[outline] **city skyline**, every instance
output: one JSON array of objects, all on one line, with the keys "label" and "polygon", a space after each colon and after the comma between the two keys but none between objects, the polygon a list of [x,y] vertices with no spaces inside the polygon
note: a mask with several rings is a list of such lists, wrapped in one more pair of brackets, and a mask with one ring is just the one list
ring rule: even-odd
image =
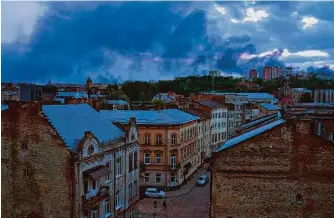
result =
[{"label": "city skyline", "polygon": [[[332,73],[334,66],[334,42],[330,39],[334,38],[334,16],[330,13],[334,8],[334,4],[330,2],[208,2],[65,2],[2,2],[2,81],[45,83],[50,78],[55,82],[66,82],[83,83],[89,75],[94,81],[108,83],[129,80],[155,80],[172,79],[179,76],[198,75],[207,74],[210,69],[219,69],[226,75],[244,75],[245,70],[259,69],[265,66],[293,66],[315,72],[325,69]],[[17,13],[16,18],[11,15]]]}]

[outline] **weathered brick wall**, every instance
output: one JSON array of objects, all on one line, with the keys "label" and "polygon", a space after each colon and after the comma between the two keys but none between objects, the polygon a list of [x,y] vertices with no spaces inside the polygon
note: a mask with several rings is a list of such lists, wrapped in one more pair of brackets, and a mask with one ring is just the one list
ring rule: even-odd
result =
[{"label": "weathered brick wall", "polygon": [[[70,153],[61,142],[55,140],[59,138],[50,134],[48,122],[39,115],[38,107],[30,105],[28,108],[14,107],[2,113],[2,131],[1,135],[2,139],[2,152],[6,153],[2,156],[2,160],[5,164],[2,165],[2,217],[25,217],[25,215],[32,217],[70,217],[70,192],[71,188],[70,183],[71,170],[70,169]],[[27,150],[22,150],[22,142],[27,140]],[[28,173],[27,178],[24,173],[25,169]]]},{"label": "weathered brick wall", "polygon": [[[293,217],[334,217],[334,144],[311,134],[309,121],[290,121],[287,123],[246,141],[236,146],[221,152],[215,156],[215,160],[213,165],[211,213],[212,217]],[[296,194],[302,194],[304,201],[303,205],[296,203]]]}]

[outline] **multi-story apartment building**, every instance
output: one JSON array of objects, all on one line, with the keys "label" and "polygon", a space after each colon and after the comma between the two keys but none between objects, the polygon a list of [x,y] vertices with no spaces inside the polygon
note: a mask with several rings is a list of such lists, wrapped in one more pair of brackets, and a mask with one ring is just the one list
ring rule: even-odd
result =
[{"label": "multi-story apartment building", "polygon": [[292,76],[292,67],[279,67],[275,66],[271,67],[272,66],[267,66],[263,68],[263,79],[266,80],[270,80],[283,77],[288,77]]},{"label": "multi-story apartment building", "polygon": [[141,185],[143,188],[148,187],[158,187],[167,189],[180,186],[201,164],[201,158],[200,147],[197,143],[198,125],[199,117],[193,115],[177,109],[166,109],[160,110],[143,111],[139,110],[117,111],[112,111],[100,110],[101,115],[110,121],[118,125],[127,125],[131,116],[136,117],[140,139],[141,151],[140,158],[142,166],[142,178]]},{"label": "multi-story apartment building", "polygon": [[1,136],[2,156],[2,185],[3,189],[2,216],[7,217],[81,217],[99,218],[104,217],[124,217],[131,218],[135,217],[136,205],[138,198],[139,168],[139,154],[138,135],[134,118],[129,123],[130,128],[122,130],[105,119],[91,107],[85,104],[77,105],[42,105],[38,103],[31,103],[23,105],[18,104],[9,104],[9,108],[2,111],[2,132]]},{"label": "multi-story apartment building", "polygon": [[190,108],[182,109],[186,112],[194,115],[200,117],[200,120],[198,124],[197,139],[197,144],[200,148],[201,156],[202,161],[207,158],[211,157],[212,151],[210,148],[211,142],[211,119],[210,115],[203,112],[196,108],[192,107]]},{"label": "multi-story apartment building", "polygon": [[314,103],[334,103],[334,89],[323,89],[319,90],[315,90],[314,93]]},{"label": "multi-story apartment building", "polygon": [[251,69],[249,72],[249,79],[256,79],[258,77],[258,73],[257,73],[256,69]]},{"label": "multi-story apartment building", "polygon": [[224,105],[212,100],[201,100],[194,102],[194,106],[200,110],[208,114],[210,114],[211,118],[211,152],[212,152],[223,142],[227,139],[227,109]]}]

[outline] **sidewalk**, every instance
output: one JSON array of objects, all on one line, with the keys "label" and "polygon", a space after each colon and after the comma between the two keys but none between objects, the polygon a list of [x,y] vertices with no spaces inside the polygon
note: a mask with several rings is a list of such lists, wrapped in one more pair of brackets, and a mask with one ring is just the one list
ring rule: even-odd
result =
[{"label": "sidewalk", "polygon": [[180,189],[172,191],[167,191],[166,194],[166,198],[178,197],[176,196],[178,196],[187,194],[192,191],[192,190],[196,184],[196,182],[200,175],[206,173],[208,168],[209,164],[203,164],[192,176],[193,178],[180,187]]}]

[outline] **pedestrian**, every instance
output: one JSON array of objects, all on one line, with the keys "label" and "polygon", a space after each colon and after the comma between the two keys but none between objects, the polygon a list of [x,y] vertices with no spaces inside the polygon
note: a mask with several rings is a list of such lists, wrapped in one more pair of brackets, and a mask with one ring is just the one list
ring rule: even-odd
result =
[{"label": "pedestrian", "polygon": [[164,200],[163,205],[163,209],[166,210],[167,205],[166,204],[166,200]]}]

